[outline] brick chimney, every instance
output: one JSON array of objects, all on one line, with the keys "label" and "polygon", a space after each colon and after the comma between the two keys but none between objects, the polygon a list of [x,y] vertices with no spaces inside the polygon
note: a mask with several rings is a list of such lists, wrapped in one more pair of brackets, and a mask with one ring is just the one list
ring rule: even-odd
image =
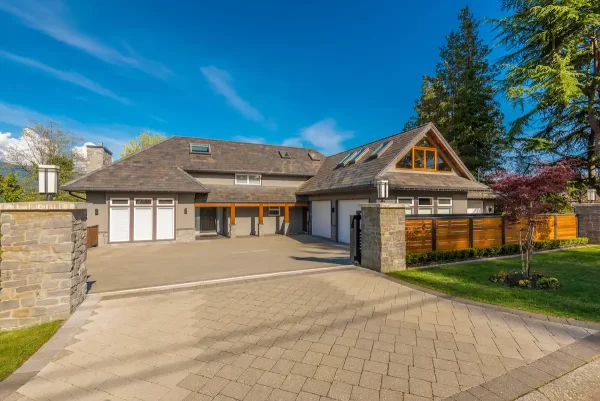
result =
[{"label": "brick chimney", "polygon": [[100,143],[96,145],[86,145],[87,157],[86,165],[86,169],[88,173],[110,164],[112,163],[112,152],[103,145],[103,143]]}]

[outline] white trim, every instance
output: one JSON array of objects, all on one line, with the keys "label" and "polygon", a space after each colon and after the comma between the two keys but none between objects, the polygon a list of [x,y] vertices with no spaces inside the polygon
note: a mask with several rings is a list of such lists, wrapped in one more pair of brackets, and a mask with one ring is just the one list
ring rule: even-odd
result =
[{"label": "white trim", "polygon": [[[157,206],[175,206],[175,202],[174,198],[157,198]],[[171,202],[167,204],[163,203],[159,203],[162,201],[169,201]]]},{"label": "white trim", "polygon": [[[436,201],[437,205],[437,206],[444,207],[450,207],[450,209],[453,205],[453,198],[449,197],[438,197]],[[447,204],[440,204],[440,200],[448,200],[451,201]]]},{"label": "white trim", "polygon": [[414,198],[401,196],[398,196],[396,199],[396,203],[400,203],[399,200],[402,199],[410,199],[411,201],[411,203],[409,204],[403,203],[404,205],[412,207],[414,206]]},{"label": "white trim", "polygon": [[[153,199],[151,198],[134,198],[134,206],[149,207],[153,206]],[[143,203],[145,204],[138,204],[137,201],[139,200],[149,200],[150,202],[149,204]]]},{"label": "white trim", "polygon": [[[110,198],[110,206],[129,206],[130,204],[130,199],[128,198]],[[123,200],[128,202],[125,204],[118,203],[116,204],[112,201],[116,201],[117,200],[121,201]]]},{"label": "white trim", "polygon": [[[262,175],[258,174],[253,174],[245,173],[243,174],[235,174],[235,185],[253,185],[258,186],[262,185]],[[259,181],[259,183],[258,184],[250,183],[250,176],[254,176],[258,177]],[[246,178],[245,182],[238,181],[238,177],[240,177],[241,176],[245,176]]]}]

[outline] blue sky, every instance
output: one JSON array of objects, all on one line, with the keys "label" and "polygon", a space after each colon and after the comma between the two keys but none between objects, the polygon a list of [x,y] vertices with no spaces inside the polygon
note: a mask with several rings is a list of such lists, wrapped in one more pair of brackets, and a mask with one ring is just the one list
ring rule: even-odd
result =
[{"label": "blue sky", "polygon": [[[144,130],[179,135],[309,146],[331,154],[400,131],[413,111],[414,99],[419,96],[422,74],[432,74],[446,35],[457,26],[457,14],[467,3],[477,17],[498,17],[501,11],[496,1],[443,0],[424,2],[306,1],[302,2],[262,1],[176,2],[141,0],[60,1],[0,0],[0,25],[3,31],[0,50],[0,146],[17,137],[29,118],[44,123],[52,118],[90,142],[103,142],[118,155],[122,144]],[[482,26],[482,35],[492,42],[491,26]],[[509,106],[502,107],[510,118],[513,113]]]}]

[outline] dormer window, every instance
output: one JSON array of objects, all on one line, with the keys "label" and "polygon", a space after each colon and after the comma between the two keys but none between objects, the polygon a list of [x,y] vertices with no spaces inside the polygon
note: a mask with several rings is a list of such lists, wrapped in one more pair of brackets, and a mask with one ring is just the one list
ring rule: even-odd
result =
[{"label": "dormer window", "polygon": [[382,154],[389,148],[392,143],[391,139],[380,144],[371,155],[370,157],[372,158],[376,158],[378,157]]},{"label": "dormer window", "polygon": [[366,148],[363,148],[354,154],[347,162],[347,164],[354,164],[364,157],[369,149],[369,148],[364,147]]},{"label": "dormer window", "polygon": [[190,144],[190,153],[193,154],[211,154],[211,148],[210,144]]},{"label": "dormer window", "polygon": [[339,162],[339,164],[337,165],[342,166],[346,165],[349,160],[357,153],[353,151],[349,153]]},{"label": "dormer window", "polygon": [[427,171],[433,171],[450,172],[452,169],[449,164],[437,149],[431,143],[427,138],[423,138],[403,157],[396,163],[396,169],[407,169]]},{"label": "dormer window", "polygon": [[279,153],[281,158],[288,159],[290,158],[290,155],[288,151],[280,150]]},{"label": "dormer window", "polygon": [[253,174],[236,174],[235,177],[235,184],[238,185],[261,185],[261,175]]}]

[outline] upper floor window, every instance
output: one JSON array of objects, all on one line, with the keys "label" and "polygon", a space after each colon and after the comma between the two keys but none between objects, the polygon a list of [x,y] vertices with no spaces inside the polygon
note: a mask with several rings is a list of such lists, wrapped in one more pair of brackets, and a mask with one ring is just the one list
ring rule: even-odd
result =
[{"label": "upper floor window", "polygon": [[429,171],[440,171],[445,172],[452,171],[451,167],[446,161],[442,155],[438,152],[437,148],[433,147],[427,138],[424,138],[415,146],[402,158],[397,162],[396,167],[398,169],[409,169]]},{"label": "upper floor window", "polygon": [[251,174],[236,174],[235,177],[235,184],[238,185],[261,185],[261,175]]},{"label": "upper floor window", "polygon": [[356,163],[365,156],[369,149],[367,148],[362,148],[351,157],[346,163],[348,164],[352,164]]},{"label": "upper floor window", "polygon": [[210,144],[190,144],[190,153],[195,154],[209,154],[211,153],[211,149]]},{"label": "upper floor window", "polygon": [[356,153],[355,151],[351,151],[340,161],[338,165],[342,166],[346,165],[346,164]]},{"label": "upper floor window", "polygon": [[391,140],[387,140],[379,145],[371,155],[370,157],[372,158],[376,158],[380,156],[382,154],[389,148],[392,143],[392,141]]}]

